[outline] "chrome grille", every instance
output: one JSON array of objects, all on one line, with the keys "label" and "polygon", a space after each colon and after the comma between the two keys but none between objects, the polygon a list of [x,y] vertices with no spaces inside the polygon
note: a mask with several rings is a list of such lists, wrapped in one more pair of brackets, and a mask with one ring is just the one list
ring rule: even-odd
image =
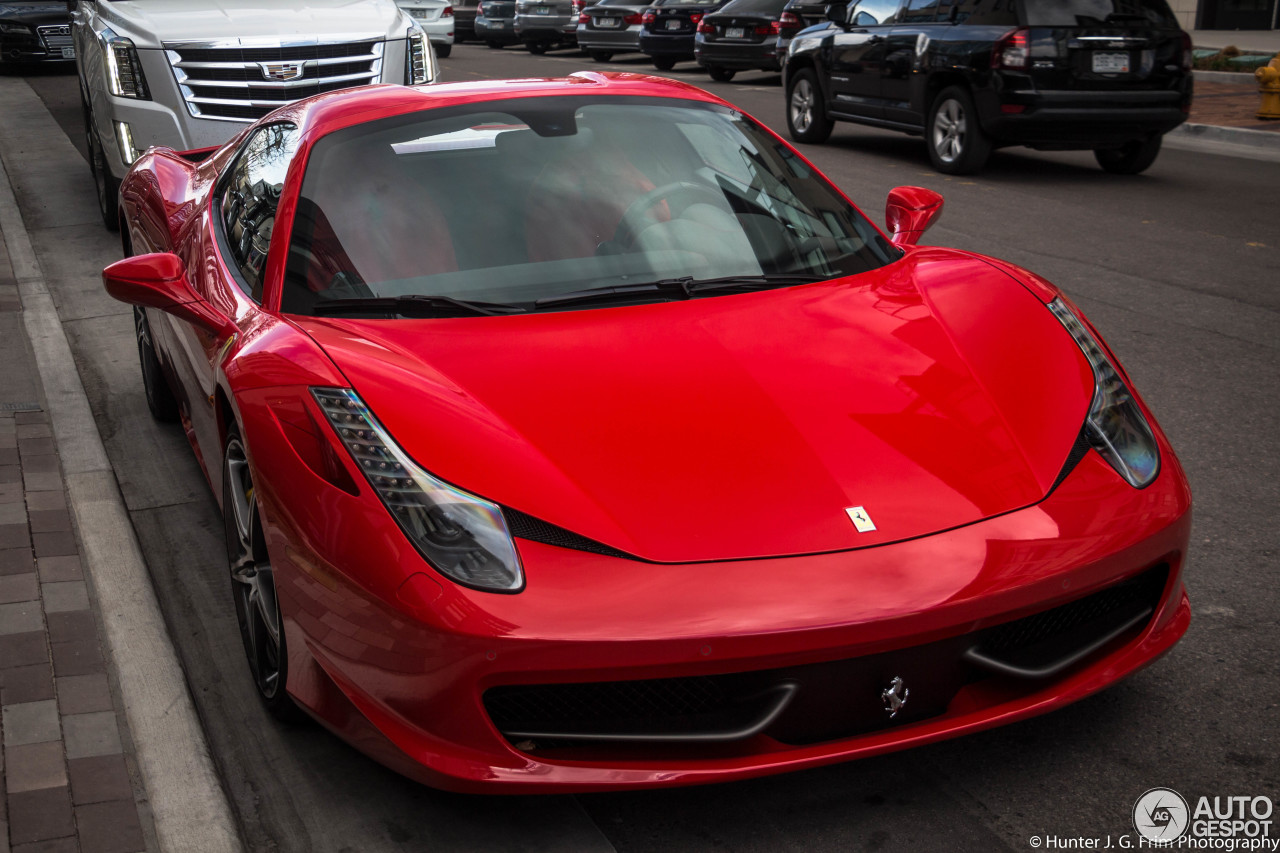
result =
[{"label": "chrome grille", "polygon": [[206,44],[165,44],[166,54],[190,114],[195,117],[246,122],[255,120],[283,104],[316,94],[378,82],[381,78],[384,48],[383,41],[370,40],[335,44],[294,45],[278,47],[256,47],[242,46],[212,47]]},{"label": "chrome grille", "polygon": [[40,37],[46,48],[51,51],[59,51],[63,48],[68,48],[73,46],[69,25],[49,25],[37,27]]}]

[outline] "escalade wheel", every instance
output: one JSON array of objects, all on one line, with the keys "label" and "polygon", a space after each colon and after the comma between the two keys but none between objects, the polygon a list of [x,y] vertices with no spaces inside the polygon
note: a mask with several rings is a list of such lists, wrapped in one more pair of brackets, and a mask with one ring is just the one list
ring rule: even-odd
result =
[{"label": "escalade wheel", "polygon": [[831,134],[834,124],[826,115],[821,93],[814,74],[811,70],[807,69],[799,72],[791,78],[787,94],[787,123],[790,136],[798,142],[815,144],[825,142]]},{"label": "escalade wheel", "polygon": [[1143,172],[1153,164],[1161,149],[1162,135],[1154,134],[1144,139],[1134,140],[1116,148],[1096,149],[1094,153],[1097,161],[1104,170],[1114,174],[1134,175]]},{"label": "escalade wheel", "polygon": [[89,164],[94,182],[101,216],[104,224],[108,231],[114,232],[119,230],[118,203],[120,183],[110,172],[92,114],[88,107],[84,105],[83,110]]},{"label": "escalade wheel", "polygon": [[954,86],[943,90],[936,99],[931,110],[926,135],[929,156],[935,169],[943,173],[957,175],[977,173],[985,165],[992,148],[990,140],[980,126],[971,96],[964,88]]}]

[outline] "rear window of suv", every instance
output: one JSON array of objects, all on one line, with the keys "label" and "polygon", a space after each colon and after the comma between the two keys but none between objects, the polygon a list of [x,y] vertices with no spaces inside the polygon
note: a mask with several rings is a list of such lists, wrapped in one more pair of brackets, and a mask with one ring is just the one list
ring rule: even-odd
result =
[{"label": "rear window of suv", "polygon": [[1162,28],[1177,28],[1178,24],[1165,0],[1023,0],[1026,26],[1156,26]]},{"label": "rear window of suv", "polygon": [[938,21],[954,20],[958,23],[982,26],[1026,26],[1039,27],[1062,26],[1099,26],[1118,27],[1155,26],[1162,28],[1177,28],[1178,24],[1165,0],[949,0],[939,0]]}]

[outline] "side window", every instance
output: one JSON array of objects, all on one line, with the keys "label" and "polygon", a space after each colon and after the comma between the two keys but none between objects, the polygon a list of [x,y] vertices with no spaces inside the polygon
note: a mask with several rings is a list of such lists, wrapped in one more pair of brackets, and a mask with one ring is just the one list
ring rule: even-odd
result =
[{"label": "side window", "polygon": [[901,0],[860,0],[853,9],[853,23],[858,26],[888,25],[896,22]]},{"label": "side window", "polygon": [[1021,25],[1018,17],[1015,0],[951,0],[943,9],[945,20],[953,20],[959,24],[968,24],[980,26],[1003,26],[1012,27]]},{"label": "side window", "polygon": [[942,5],[942,0],[908,0],[906,7],[899,16],[897,22],[906,24],[927,23],[938,20],[939,5]]},{"label": "side window", "polygon": [[219,213],[232,261],[241,274],[246,291],[255,300],[262,301],[262,279],[272,234],[275,215],[289,163],[297,149],[298,135],[296,126],[289,124],[274,124],[259,129],[245,144],[223,177]]}]

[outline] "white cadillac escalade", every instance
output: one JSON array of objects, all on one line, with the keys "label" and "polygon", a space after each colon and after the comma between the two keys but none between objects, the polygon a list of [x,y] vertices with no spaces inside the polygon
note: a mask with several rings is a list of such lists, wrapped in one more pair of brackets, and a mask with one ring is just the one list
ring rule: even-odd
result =
[{"label": "white cadillac escalade", "polygon": [[69,0],[89,154],[105,225],[116,230],[118,183],[138,155],[154,144],[187,151],[222,144],[242,127],[285,103],[314,94],[373,83],[427,84],[437,78],[437,61],[421,28],[391,0]]}]

